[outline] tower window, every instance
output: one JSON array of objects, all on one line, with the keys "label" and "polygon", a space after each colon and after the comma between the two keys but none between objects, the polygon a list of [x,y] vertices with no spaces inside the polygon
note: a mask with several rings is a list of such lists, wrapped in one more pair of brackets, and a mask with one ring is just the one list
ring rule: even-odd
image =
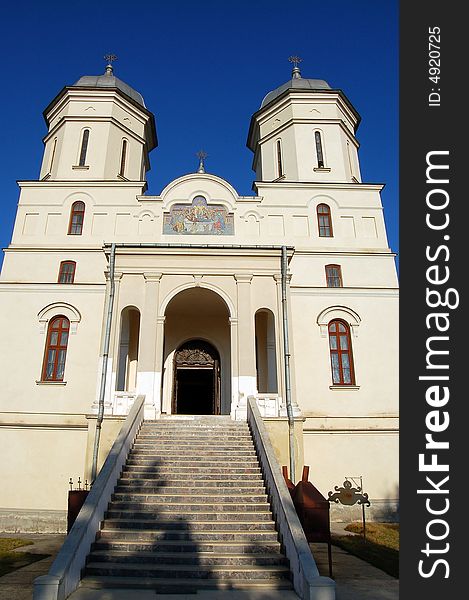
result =
[{"label": "tower window", "polygon": [[282,157],[281,141],[277,140],[276,144],[277,158],[277,165],[278,177],[282,177],[284,174],[283,170]]},{"label": "tower window", "polygon": [[317,211],[319,234],[320,237],[333,237],[332,223],[330,207],[325,204],[319,204],[317,207]]},{"label": "tower window", "polygon": [[63,316],[57,316],[51,320],[49,324],[43,364],[42,377],[42,381],[63,381],[65,364],[70,324],[69,320]]},{"label": "tower window", "polygon": [[75,274],[76,264],[74,261],[62,261],[60,264],[59,274],[58,279],[58,283],[69,284],[74,283],[74,278]]},{"label": "tower window", "polygon": [[317,164],[318,168],[323,168],[324,166],[324,159],[322,143],[321,134],[319,131],[316,131],[314,135],[315,135],[315,141],[317,160]]},{"label": "tower window", "polygon": [[326,265],[325,269],[326,273],[326,277],[327,287],[343,287],[341,269],[340,265]]},{"label": "tower window", "polygon": [[124,176],[126,160],[127,144],[127,140],[124,139],[122,142],[121,156],[120,165],[119,175],[123,177]]},{"label": "tower window", "polygon": [[333,385],[355,385],[355,382],[351,344],[350,331],[348,324],[340,320],[334,320],[329,323],[328,329]]},{"label": "tower window", "polygon": [[83,132],[82,140],[81,144],[79,162],[79,166],[85,166],[86,162],[86,157],[89,139],[89,135],[90,131],[86,128]]},{"label": "tower window", "polygon": [[55,138],[53,143],[53,147],[50,161],[49,174],[50,172],[51,174],[54,161],[56,150],[57,142],[57,138]]},{"label": "tower window", "polygon": [[78,201],[72,204],[69,226],[68,235],[81,235],[82,233],[84,217],[85,209],[85,205],[83,201]]}]

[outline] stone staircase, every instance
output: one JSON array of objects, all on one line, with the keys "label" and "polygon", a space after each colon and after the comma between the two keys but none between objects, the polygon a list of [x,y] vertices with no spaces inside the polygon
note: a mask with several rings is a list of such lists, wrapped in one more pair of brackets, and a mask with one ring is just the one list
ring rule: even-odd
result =
[{"label": "stone staircase", "polygon": [[288,562],[282,552],[253,443],[247,424],[232,421],[227,417],[198,417],[187,419],[173,417],[143,424],[117,485],[100,531],[88,557],[80,586],[98,588],[150,588],[159,593],[190,593],[200,589],[280,590],[292,588]]}]

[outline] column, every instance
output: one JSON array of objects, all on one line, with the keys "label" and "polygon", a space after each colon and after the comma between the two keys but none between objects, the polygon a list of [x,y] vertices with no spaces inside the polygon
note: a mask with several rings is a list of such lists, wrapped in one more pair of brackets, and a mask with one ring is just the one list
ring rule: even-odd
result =
[{"label": "column", "polygon": [[155,354],[155,371],[154,394],[155,409],[158,416],[161,414],[163,402],[162,393],[162,381],[164,366],[163,362],[164,352],[164,327],[166,316],[158,316],[156,322],[156,334],[155,345],[156,349]]},{"label": "column", "polygon": [[230,326],[231,372],[231,410],[230,412],[232,419],[236,419],[236,411],[238,406],[239,396],[239,375],[238,352],[238,319],[235,317],[230,317],[229,320]]},{"label": "column", "polygon": [[252,274],[235,274],[235,278],[237,283],[238,341],[238,370],[239,398],[247,399],[247,397],[256,393],[256,370],[255,347],[255,333],[254,318],[251,307],[251,283],[253,276]]},{"label": "column", "polygon": [[158,311],[159,291],[160,282],[162,275],[161,273],[144,273],[145,285],[145,291],[144,304],[140,324],[139,357],[138,361],[137,384],[137,393],[146,395],[145,406],[145,411],[155,411],[156,407],[155,401],[156,371],[156,324]]}]

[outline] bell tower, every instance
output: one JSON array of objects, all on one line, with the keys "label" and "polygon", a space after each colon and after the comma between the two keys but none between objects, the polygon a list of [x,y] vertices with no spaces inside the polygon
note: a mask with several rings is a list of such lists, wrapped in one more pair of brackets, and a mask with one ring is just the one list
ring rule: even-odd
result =
[{"label": "bell tower", "polygon": [[114,75],[112,63],[118,58],[111,54],[105,56],[107,62],[105,73],[99,76],[84,76],[71,86],[64,87],[43,112],[49,133],[44,138],[45,147],[40,175],[41,180],[75,181],[84,180],[101,180],[144,181],[146,172],[150,169],[149,152],[157,146],[157,140],[154,116],[145,106],[143,98],[139,93]]},{"label": "bell tower", "polygon": [[266,95],[259,109],[252,117],[248,136],[247,146],[254,152],[253,169],[256,173],[256,181],[269,182],[309,182],[360,183],[361,179],[358,152],[359,145],[355,135],[360,120],[360,116],[342,91],[338,89],[334,89],[324,80],[302,78],[299,66],[301,59],[295,55],[288,59],[294,64],[291,79]]}]

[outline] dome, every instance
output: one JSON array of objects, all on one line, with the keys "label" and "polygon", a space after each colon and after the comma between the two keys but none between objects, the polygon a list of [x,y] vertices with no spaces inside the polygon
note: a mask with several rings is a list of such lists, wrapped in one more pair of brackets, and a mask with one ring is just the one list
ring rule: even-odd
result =
[{"label": "dome", "polygon": [[262,108],[278,97],[285,91],[289,89],[300,89],[316,91],[328,89],[327,90],[331,89],[330,85],[326,81],[318,79],[307,79],[299,77],[291,77],[293,78],[266,95],[261,104],[261,108]]},{"label": "dome", "polygon": [[92,87],[97,88],[113,88],[117,89],[145,108],[145,104],[142,95],[127,84],[113,75],[111,69],[107,68],[105,74],[97,76],[83,76],[71,87],[84,87],[88,88]]}]

